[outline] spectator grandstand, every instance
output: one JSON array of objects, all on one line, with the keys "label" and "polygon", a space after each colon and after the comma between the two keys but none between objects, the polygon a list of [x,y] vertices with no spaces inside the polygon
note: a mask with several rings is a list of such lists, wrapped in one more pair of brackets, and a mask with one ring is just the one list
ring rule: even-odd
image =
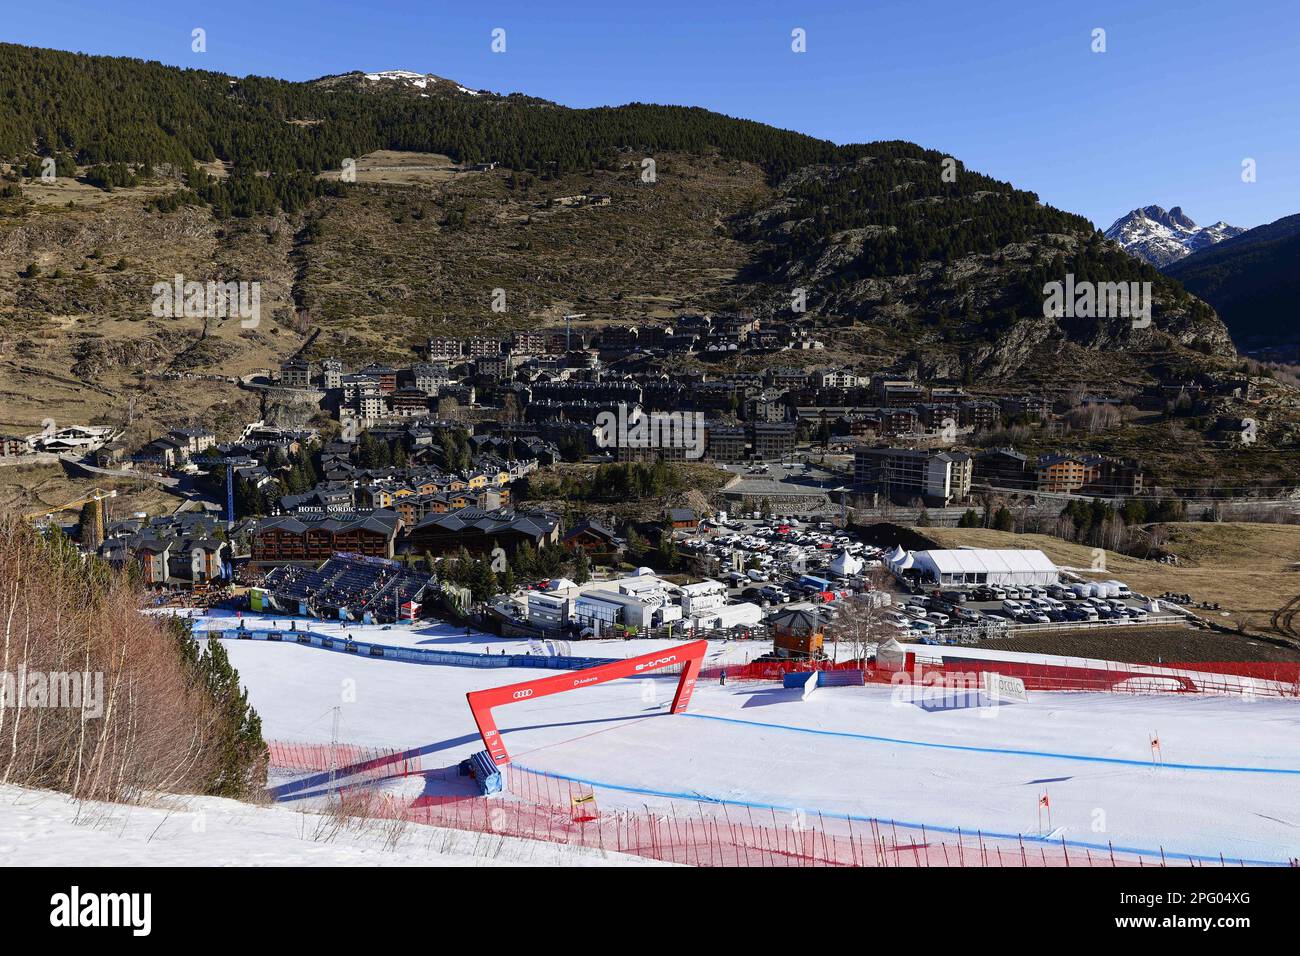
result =
[{"label": "spectator grandstand", "polygon": [[259,586],[272,607],[279,611],[332,619],[363,620],[368,614],[372,621],[391,622],[400,617],[402,605],[408,602],[423,603],[427,590],[432,594],[433,580],[430,575],[407,568],[396,561],[347,553],[335,553],[316,569],[287,565],[272,570],[263,578]]}]

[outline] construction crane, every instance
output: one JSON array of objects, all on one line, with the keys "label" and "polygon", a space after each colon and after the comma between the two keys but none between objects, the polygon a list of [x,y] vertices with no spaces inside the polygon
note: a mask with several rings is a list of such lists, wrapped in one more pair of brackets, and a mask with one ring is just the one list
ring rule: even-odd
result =
[{"label": "construction crane", "polygon": [[101,541],[107,536],[107,509],[102,506],[101,501],[117,497],[117,491],[95,488],[82,497],[47,510],[30,513],[24,516],[27,521],[38,522],[46,520],[59,513],[82,507],[87,504],[93,503],[95,507],[95,523],[98,536]]},{"label": "construction crane", "polygon": [[571,323],[572,319],[586,318],[585,312],[580,314],[567,314],[564,316],[566,333],[565,348],[567,353],[570,349]]},{"label": "construction crane", "polygon": [[223,457],[219,458],[202,458],[198,460],[203,464],[210,465],[226,465],[226,497],[227,531],[233,527],[235,520],[233,485],[234,467],[249,467],[257,464],[256,459],[245,457],[238,457],[232,458]]}]

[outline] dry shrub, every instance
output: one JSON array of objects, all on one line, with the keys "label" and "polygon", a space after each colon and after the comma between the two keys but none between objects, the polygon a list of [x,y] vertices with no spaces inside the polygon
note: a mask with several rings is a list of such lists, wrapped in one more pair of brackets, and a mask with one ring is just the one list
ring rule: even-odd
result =
[{"label": "dry shrub", "polygon": [[0,676],[6,676],[4,687],[16,696],[18,680],[26,675],[89,674],[93,684],[102,675],[101,714],[93,715],[93,702],[81,695],[80,707],[23,705],[22,700],[7,698],[0,708],[0,782],[55,789],[84,799],[135,800],[147,791],[193,792],[240,796],[259,790],[265,779],[265,747],[261,743],[259,722],[238,690],[237,676],[225,666],[224,648],[201,654],[182,621],[140,613],[145,595],[127,574],[114,572],[96,559],[85,559],[58,533],[47,540],[13,517],[0,517]]}]

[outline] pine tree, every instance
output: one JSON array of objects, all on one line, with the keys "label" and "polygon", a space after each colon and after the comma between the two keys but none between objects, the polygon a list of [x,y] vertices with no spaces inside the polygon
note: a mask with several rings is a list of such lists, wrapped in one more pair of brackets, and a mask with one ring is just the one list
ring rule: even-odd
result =
[{"label": "pine tree", "polygon": [[205,792],[212,795],[236,797],[248,795],[260,789],[264,782],[268,755],[262,735],[260,717],[248,702],[247,693],[241,688],[238,673],[230,663],[226,650],[219,639],[212,638],[197,663],[197,677],[215,702],[217,720],[212,730],[217,736],[218,760],[216,769],[206,785]]},{"label": "pine tree", "polygon": [[587,583],[591,577],[591,564],[590,559],[585,549],[579,546],[576,551],[574,559],[574,582],[579,585]]}]

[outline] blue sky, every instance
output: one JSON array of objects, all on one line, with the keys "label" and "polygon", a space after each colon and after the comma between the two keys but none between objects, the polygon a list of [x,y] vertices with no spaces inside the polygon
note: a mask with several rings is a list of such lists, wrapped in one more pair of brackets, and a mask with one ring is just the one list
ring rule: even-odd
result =
[{"label": "blue sky", "polygon": [[[1075,0],[868,0],[812,3],[600,0],[449,2],[442,0],[223,0],[219,3],[42,0],[11,4],[0,26],[4,41],[102,54],[125,55],[227,72],[304,79],[356,69],[402,68],[437,73],[475,88],[525,92],[577,107],[638,101],[698,105],[842,142],[905,139],[954,155],[971,167],[1036,192],[1046,202],[1087,216],[1102,227],[1139,204],[1181,205],[1194,220],[1254,226],[1300,210],[1300,7],[1291,0],[1080,3]],[[190,35],[195,26],[207,30],[207,53],[192,53]],[[807,53],[791,52],[791,30],[806,30]],[[490,51],[492,29],[506,30],[506,53]],[[1106,53],[1091,52],[1093,28],[1106,30]],[[1257,181],[1241,182],[1244,158],[1256,160]]]}]

